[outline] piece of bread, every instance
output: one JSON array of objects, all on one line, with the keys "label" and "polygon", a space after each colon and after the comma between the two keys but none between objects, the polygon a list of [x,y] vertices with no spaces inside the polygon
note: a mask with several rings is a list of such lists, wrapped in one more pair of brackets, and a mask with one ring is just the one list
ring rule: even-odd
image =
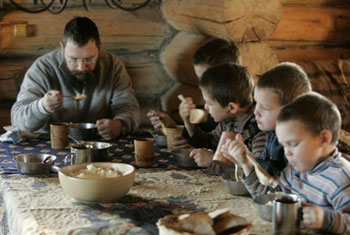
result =
[{"label": "piece of bread", "polygon": [[226,235],[228,230],[234,230],[234,232],[240,232],[238,231],[247,227],[247,226],[251,226],[251,223],[247,221],[244,217],[233,215],[235,214],[231,214],[229,215],[216,221],[215,222],[214,226],[213,226],[216,233],[217,234],[225,232]]},{"label": "piece of bread", "polygon": [[213,219],[213,220],[223,218],[230,215],[231,213],[229,208],[219,208],[221,209],[217,209],[207,214]]},{"label": "piece of bread", "polygon": [[158,220],[157,224],[159,231],[159,235],[188,235],[195,234],[204,235],[225,234],[229,234],[242,235],[249,234],[252,229],[251,223],[247,221],[244,217],[238,216],[231,214],[230,209],[225,207],[220,207],[215,210],[209,213],[202,212],[198,212],[178,213],[179,214],[165,216],[165,217]]},{"label": "piece of bread", "polygon": [[209,217],[207,213],[203,212],[192,212],[190,213],[183,213],[172,215],[166,216],[158,221],[157,224],[159,231],[160,235],[164,234],[194,234],[211,235],[215,235],[213,228],[213,220]]}]

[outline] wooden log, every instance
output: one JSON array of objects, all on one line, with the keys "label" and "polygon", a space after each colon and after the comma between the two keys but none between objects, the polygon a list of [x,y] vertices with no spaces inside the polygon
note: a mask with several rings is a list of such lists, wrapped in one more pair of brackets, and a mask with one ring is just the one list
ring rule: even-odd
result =
[{"label": "wooden log", "polygon": [[[153,58],[154,56],[150,57],[146,55],[139,54],[132,56],[129,55],[125,62],[127,70],[131,78],[136,95],[142,97],[150,98],[154,96],[158,96],[166,91],[172,83],[164,71],[158,60]],[[26,71],[36,58],[36,56],[28,57],[1,58],[0,63],[0,81],[5,85],[5,79],[7,86],[2,86],[4,93],[0,94],[0,98],[16,98],[18,89],[19,89],[21,82]],[[8,92],[4,90],[9,89]],[[123,57],[120,58],[124,60]]]},{"label": "wooden log", "polygon": [[275,51],[280,61],[310,60],[350,58],[350,51],[349,46],[350,34],[348,33],[350,29],[350,2],[346,0],[283,0],[283,13],[280,23],[268,42],[268,43]]},{"label": "wooden log", "polygon": [[322,60],[335,59],[333,60],[342,59],[350,59],[350,51],[349,46],[346,46],[346,44],[342,44],[329,42],[318,42],[296,41],[267,41],[266,43],[274,50],[280,62],[285,61],[290,61],[303,60],[307,61],[318,60]]},{"label": "wooden log", "polygon": [[189,1],[183,0],[167,0],[160,6],[165,19],[178,30],[193,32],[197,32],[208,35],[240,42],[265,40],[269,38],[274,31],[281,17],[282,11],[280,1],[272,0],[193,0]]},{"label": "wooden log", "polygon": [[34,54],[41,55],[50,51],[59,45],[65,25],[72,17],[77,15],[89,17],[95,22],[99,29],[100,34],[104,49],[110,50],[114,49],[127,50],[132,52],[142,50],[158,50],[161,46],[164,40],[169,37],[172,33],[169,26],[164,23],[159,10],[154,10],[150,8],[145,8],[141,9],[135,13],[126,11],[99,7],[91,9],[88,13],[79,9],[66,9],[61,13],[57,15],[53,15],[49,12],[45,12],[38,14],[30,14],[19,11],[9,12],[3,17],[1,21],[10,22],[14,22],[18,21],[25,22],[32,31],[28,37],[18,38],[14,37],[13,30],[14,26],[7,30],[7,34],[2,34],[0,38],[6,38],[6,43],[1,43],[0,50],[2,54]]},{"label": "wooden log", "polygon": [[163,70],[160,64],[148,63],[150,64],[139,65],[141,64],[131,65],[127,65],[126,67],[132,81],[133,87],[138,97],[151,98],[158,96],[166,91],[172,83],[169,80]]},{"label": "wooden log", "polygon": [[256,83],[258,76],[274,67],[278,63],[278,59],[275,53],[266,43],[262,42],[253,42],[249,43],[243,43],[238,46],[242,59],[242,65],[248,68],[248,70],[253,77]]},{"label": "wooden log", "polygon": [[186,97],[190,97],[192,98],[194,103],[198,106],[203,106],[205,103],[202,96],[201,92],[199,88],[179,83],[177,83],[164,94],[161,98],[161,100],[162,110],[169,111],[169,112],[174,111],[176,112],[180,103],[180,100],[176,97],[180,94],[184,95]]},{"label": "wooden log", "polygon": [[16,99],[18,91],[19,91],[22,80],[25,73],[36,57],[17,57],[7,58],[1,57],[0,60],[0,99]]},{"label": "wooden log", "polygon": [[[160,59],[170,77],[178,82],[192,86],[198,86],[198,79],[195,74],[191,62],[193,55],[198,48],[206,42],[207,42],[209,38],[196,34],[184,32],[179,32],[174,38],[164,49]],[[278,59],[274,51],[266,44],[262,42],[253,42],[249,43],[242,43],[238,45],[242,60],[243,65],[247,67],[249,71],[256,79],[256,75],[262,74],[273,67],[278,63]]]},{"label": "wooden log", "polygon": [[309,41],[350,41],[350,36],[349,32],[350,26],[350,18],[349,14],[350,10],[350,2],[347,7],[338,8],[336,7],[308,6],[298,5],[300,6],[288,5],[283,5],[283,16],[275,32],[271,35],[270,40],[283,40],[294,41],[298,40]]},{"label": "wooden log", "polygon": [[167,72],[170,77],[176,81],[185,84],[192,86],[198,86],[198,79],[194,71],[192,64],[192,58],[198,48],[205,43],[209,38],[203,35],[202,35],[185,32],[179,32],[170,42],[168,45],[166,45],[160,55],[160,60],[164,66],[164,68]]}]

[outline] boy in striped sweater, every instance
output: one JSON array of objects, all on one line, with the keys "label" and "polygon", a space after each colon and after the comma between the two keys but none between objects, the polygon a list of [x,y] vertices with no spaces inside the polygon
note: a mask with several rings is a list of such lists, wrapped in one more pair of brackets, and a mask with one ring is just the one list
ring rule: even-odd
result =
[{"label": "boy in striped sweater", "polygon": [[[276,133],[279,141],[282,145],[289,164],[281,173],[279,179],[279,190],[289,193],[297,194],[304,199],[303,206],[303,219],[302,223],[306,229],[314,229],[324,233],[350,234],[350,162],[344,158],[338,150],[336,146],[338,139],[341,123],[340,114],[335,104],[326,98],[316,93],[309,93],[299,97],[292,102],[281,109],[277,118]],[[223,149],[227,154],[226,155],[243,169],[245,175],[244,182],[250,192],[253,196],[267,192],[268,187],[260,184],[251,164],[246,158],[247,148],[237,139]]]}]

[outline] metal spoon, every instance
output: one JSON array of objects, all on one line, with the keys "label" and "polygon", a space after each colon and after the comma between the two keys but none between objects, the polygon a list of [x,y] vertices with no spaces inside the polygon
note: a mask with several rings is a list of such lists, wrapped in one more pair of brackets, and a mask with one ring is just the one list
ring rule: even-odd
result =
[{"label": "metal spoon", "polygon": [[68,137],[78,144],[82,143],[81,142],[70,135],[68,135]]}]

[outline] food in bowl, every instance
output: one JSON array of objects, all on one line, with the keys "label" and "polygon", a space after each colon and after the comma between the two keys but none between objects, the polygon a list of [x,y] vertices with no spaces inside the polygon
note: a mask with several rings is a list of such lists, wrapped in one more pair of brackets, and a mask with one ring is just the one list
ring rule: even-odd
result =
[{"label": "food in bowl", "polygon": [[75,97],[75,100],[83,100],[87,98],[87,96],[86,95],[82,93],[83,94],[78,93]]},{"label": "food in bowl", "polygon": [[113,168],[105,168],[97,167],[91,164],[88,164],[85,169],[80,169],[74,172],[72,172],[72,176],[74,177],[87,179],[92,178],[112,178],[122,176],[122,173],[119,171]]},{"label": "food in bowl", "polygon": [[[122,163],[98,162],[92,163],[85,163],[66,166],[60,169],[58,173],[59,177],[59,181],[65,193],[69,195],[77,201],[85,203],[108,203],[115,202],[129,191],[134,182],[136,172],[134,167],[128,164]],[[84,169],[89,165],[93,165],[94,167],[108,169],[106,168],[111,168],[117,171],[121,172],[121,176],[110,178],[80,178],[74,177],[71,175],[79,170]]]}]

